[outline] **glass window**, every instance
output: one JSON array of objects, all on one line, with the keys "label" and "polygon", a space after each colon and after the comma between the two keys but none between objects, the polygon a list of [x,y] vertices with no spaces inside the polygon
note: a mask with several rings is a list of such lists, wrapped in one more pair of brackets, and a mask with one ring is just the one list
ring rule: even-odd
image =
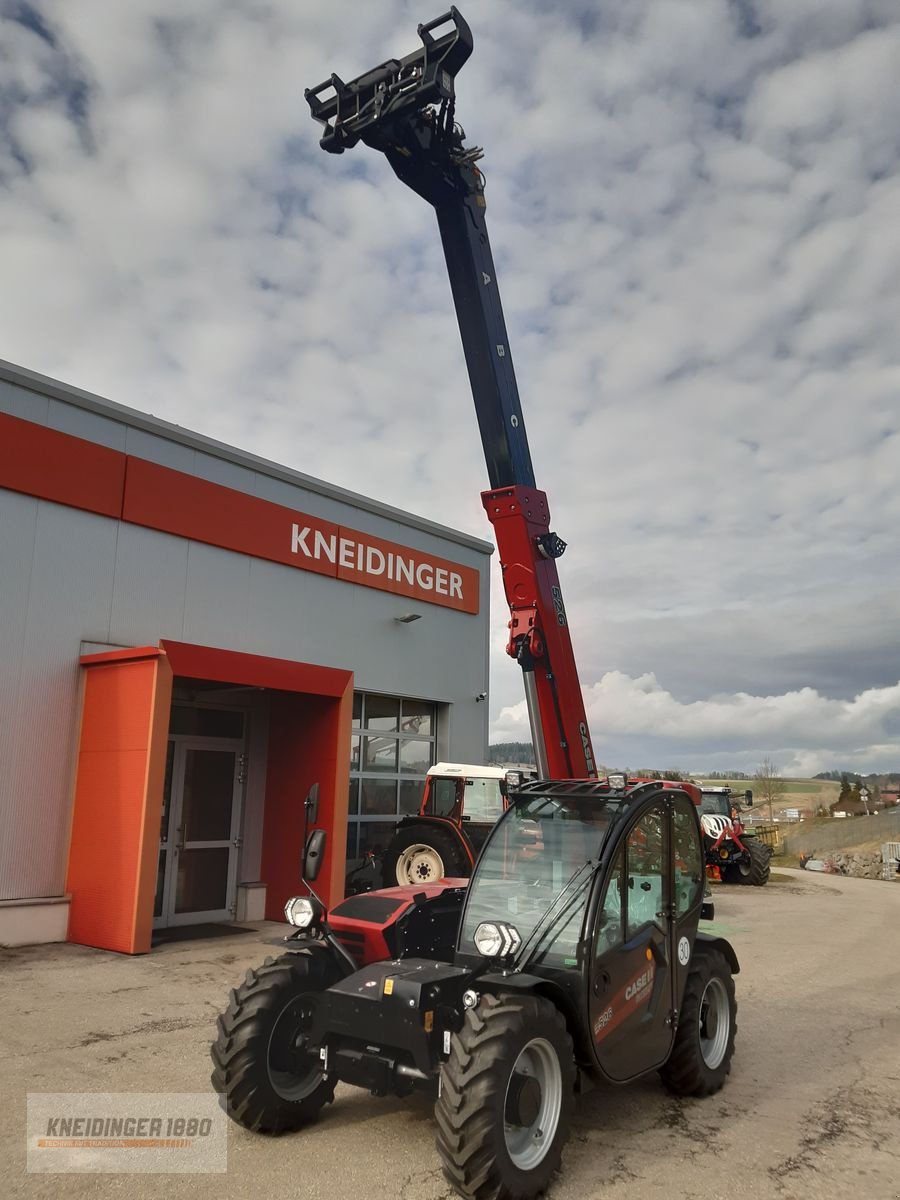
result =
[{"label": "glass window", "polygon": [[359,812],[359,792],[360,782],[358,778],[351,778],[349,782],[348,814],[355,815]]},{"label": "glass window", "polygon": [[661,929],[663,918],[658,915],[663,909],[664,834],[665,811],[661,807],[653,809],[642,818],[632,830],[627,840],[626,921],[626,940],[631,938],[639,929],[649,923],[656,923]]},{"label": "glass window", "polygon": [[433,743],[429,741],[400,738],[400,771],[405,774],[412,773],[424,775],[432,764]]},{"label": "glass window", "polygon": [[623,870],[624,854],[621,847],[615,858],[598,915],[595,956],[599,958],[624,940],[624,917],[625,907],[623,903]]},{"label": "glass window", "polygon": [[420,811],[424,788],[424,780],[400,780],[399,787],[399,810],[403,815],[416,814]]},{"label": "glass window", "polygon": [[361,788],[361,810],[362,815],[387,814],[397,814],[397,782],[393,780],[370,779],[365,777],[360,780]]},{"label": "glass window", "polygon": [[370,729],[386,732],[397,732],[399,727],[400,700],[396,698],[367,695],[365,702],[365,726]]},{"label": "glass window", "polygon": [[356,857],[364,854],[372,839],[377,837],[387,843],[381,836],[385,829],[393,831],[395,826],[384,819],[377,822],[379,832],[365,832],[364,825],[377,817],[399,819],[400,815],[414,814],[420,810],[428,770],[436,760],[437,732],[437,705],[413,698],[387,697],[356,691],[353,702],[353,731],[351,742],[348,845],[354,848]]},{"label": "glass window", "polygon": [[364,756],[362,766],[363,772],[384,772],[397,773],[397,763],[398,743],[397,739],[378,737],[367,737],[363,739],[364,745]]},{"label": "glass window", "polygon": [[576,954],[582,911],[592,875],[586,864],[598,857],[608,829],[608,812],[597,799],[557,799],[537,796],[517,805],[493,831],[482,852],[478,873],[470,885],[464,913],[461,950],[472,953],[474,931],[482,921],[510,921],[525,941],[544,918],[548,917],[534,948],[537,953],[567,960]]},{"label": "glass window", "polygon": [[499,818],[504,809],[499,779],[467,778],[465,782],[464,815],[475,821],[486,821],[493,822]]},{"label": "glass window", "polygon": [[682,916],[692,909],[700,900],[702,896],[704,877],[701,848],[695,818],[687,801],[676,798],[673,817],[673,843],[676,916]]},{"label": "glass window", "polygon": [[411,700],[402,700],[401,733],[419,736],[432,736],[434,732],[434,706],[423,702]]},{"label": "glass window", "polygon": [[429,812],[436,816],[450,817],[454,813],[457,803],[457,791],[458,779],[452,778],[433,776],[430,783],[430,789]]},{"label": "glass window", "polygon": [[392,839],[396,826],[394,822],[382,822],[362,821],[358,823],[359,836],[357,856],[362,857],[369,852],[379,854],[384,852]]}]

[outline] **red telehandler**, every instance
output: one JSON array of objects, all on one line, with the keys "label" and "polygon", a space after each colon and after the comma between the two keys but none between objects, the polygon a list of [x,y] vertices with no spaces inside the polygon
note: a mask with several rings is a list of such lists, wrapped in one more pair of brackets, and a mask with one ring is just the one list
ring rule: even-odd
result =
[{"label": "red telehandler", "polygon": [[306,94],[313,116],[324,126],[321,147],[338,154],[361,142],[383,153],[399,178],[436,208],[491,484],[481,498],[496,535],[510,615],[508,651],[522,666],[540,780],[520,784],[487,837],[470,880],[446,879],[351,896],[328,914],[312,888],[325,834],[312,832],[301,867],[310,893],[287,901],[286,918],[296,928],[282,944],[283,954],[247,975],[218,1021],[212,1080],[233,1120],[263,1134],[298,1130],[317,1117],[342,1081],[384,1096],[422,1088],[434,1096],[437,1150],[448,1182],[468,1200],[529,1200],[544,1191],[561,1161],[577,1090],[587,1078],[618,1085],[655,1071],[675,1094],[702,1096],[718,1091],[729,1072],[734,1046],[736,956],[728,941],[699,931],[705,879],[696,785],[610,776],[598,781],[555,563],[565,545],[551,529],[547,499],[535,484],[485,221],[484,179],[455,119],[455,77],[473,49],[470,29],[455,9],[418,29],[421,47],[345,83],[335,75]]}]

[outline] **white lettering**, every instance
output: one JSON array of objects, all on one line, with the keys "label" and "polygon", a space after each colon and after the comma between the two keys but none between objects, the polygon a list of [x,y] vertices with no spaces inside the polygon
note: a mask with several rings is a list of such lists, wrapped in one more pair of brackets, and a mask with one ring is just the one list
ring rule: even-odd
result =
[{"label": "white lettering", "polygon": [[435,591],[440,594],[447,595],[448,572],[446,569],[438,567],[435,571]]},{"label": "white lettering", "polygon": [[424,590],[432,590],[434,586],[433,569],[431,565],[426,563],[421,563],[416,569],[416,582],[418,586]]},{"label": "white lettering", "polygon": [[292,553],[297,554],[300,549],[308,557],[312,557],[311,551],[306,543],[306,539],[311,531],[309,527],[304,527],[302,532],[297,524],[292,524]]},{"label": "white lettering", "polygon": [[[366,550],[366,570],[368,574],[377,575],[384,573],[385,569],[385,556],[379,549],[369,546]],[[376,566],[376,560],[379,565]]]},{"label": "white lettering", "polygon": [[396,578],[398,582],[403,582],[403,576],[405,576],[405,582],[412,585],[414,581],[413,574],[413,570],[414,564],[412,559],[406,560],[397,555],[396,560]]},{"label": "white lettering", "polygon": [[359,572],[363,572],[363,560],[365,547],[361,543],[357,545],[357,551],[356,568]]},{"label": "white lettering", "polygon": [[339,565],[344,568],[348,569],[352,569],[354,565],[353,555],[354,543],[352,540],[345,538],[340,539]]},{"label": "white lettering", "polygon": [[336,559],[336,536],[332,535],[327,540],[321,531],[315,531],[314,548],[315,557],[319,558],[323,556],[328,559],[331,563],[335,563]]},{"label": "white lettering", "polygon": [[463,600],[462,585],[462,577],[455,572],[451,572],[449,583],[449,595]]},{"label": "white lettering", "polygon": [[388,552],[387,559],[387,578],[393,580],[394,577],[393,570],[394,556],[392,552]]}]

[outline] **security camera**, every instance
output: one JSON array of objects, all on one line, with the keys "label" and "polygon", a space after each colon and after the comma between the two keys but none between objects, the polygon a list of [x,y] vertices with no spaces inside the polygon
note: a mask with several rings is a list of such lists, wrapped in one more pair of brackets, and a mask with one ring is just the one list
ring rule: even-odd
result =
[{"label": "security camera", "polygon": [[487,692],[482,692],[477,694],[475,698],[476,702],[484,701],[487,696]]}]

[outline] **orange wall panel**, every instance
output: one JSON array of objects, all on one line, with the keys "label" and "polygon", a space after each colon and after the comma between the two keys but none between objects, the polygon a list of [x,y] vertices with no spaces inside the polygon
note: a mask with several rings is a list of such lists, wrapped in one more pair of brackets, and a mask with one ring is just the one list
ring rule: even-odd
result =
[{"label": "orange wall panel", "polygon": [[165,755],[165,732],[171,697],[171,672],[162,656],[86,667],[73,819],[66,886],[71,895],[69,941],[130,954],[149,951],[163,781],[158,757]]}]

